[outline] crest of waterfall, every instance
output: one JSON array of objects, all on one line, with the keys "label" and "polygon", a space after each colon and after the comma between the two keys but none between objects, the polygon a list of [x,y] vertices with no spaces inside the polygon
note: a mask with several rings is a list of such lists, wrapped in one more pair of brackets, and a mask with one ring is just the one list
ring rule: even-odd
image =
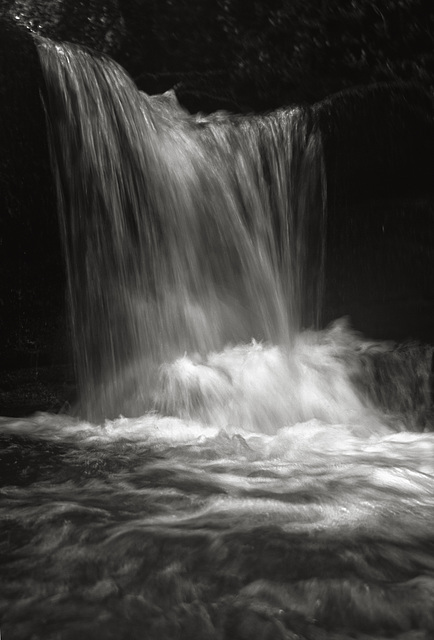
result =
[{"label": "crest of waterfall", "polygon": [[115,62],[80,47],[38,39],[38,48],[46,86],[44,97],[67,268],[72,337],[82,413],[91,418],[138,414],[155,406],[155,387],[160,365],[188,354],[197,359],[222,350],[226,345],[262,341],[289,349],[302,326],[318,326],[323,277],[325,198],[325,183],[320,138],[308,109],[294,108],[256,116],[233,116],[222,113],[207,117],[187,115],[173,100],[160,100],[139,92],[130,78]]}]

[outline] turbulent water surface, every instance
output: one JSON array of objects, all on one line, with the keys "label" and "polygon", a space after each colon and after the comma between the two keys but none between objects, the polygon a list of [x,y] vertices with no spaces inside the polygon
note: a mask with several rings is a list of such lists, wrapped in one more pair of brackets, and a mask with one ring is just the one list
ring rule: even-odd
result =
[{"label": "turbulent water surface", "polygon": [[339,324],[324,332],[300,334],[291,353],[270,345],[255,343],[225,349],[202,360],[185,357],[162,367],[156,403],[161,409],[134,419],[121,418],[96,425],[64,415],[39,414],[23,419],[1,418],[1,562],[2,637],[18,639],[122,638],[191,639],[430,638],[434,630],[434,553],[432,532],[434,524],[434,441],[428,408],[430,349],[409,345],[401,347],[364,341]]}]

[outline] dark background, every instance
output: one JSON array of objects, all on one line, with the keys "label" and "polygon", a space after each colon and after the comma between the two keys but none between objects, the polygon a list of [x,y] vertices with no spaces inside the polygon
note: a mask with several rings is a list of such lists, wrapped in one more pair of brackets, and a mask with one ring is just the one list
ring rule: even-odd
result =
[{"label": "dark background", "polygon": [[242,0],[14,0],[1,0],[0,7],[1,14],[43,36],[83,44],[108,54],[125,67],[141,89],[155,94],[175,86],[180,99],[190,108],[215,109],[217,104],[244,111],[276,108],[289,103],[315,102],[344,88],[375,82],[400,79],[432,83],[434,68],[434,7],[430,0]]},{"label": "dark background", "polygon": [[411,338],[434,343],[434,136],[432,103],[434,70],[434,6],[431,0],[129,0],[14,0],[0,0],[0,413],[24,413],[37,408],[58,409],[74,395],[74,379],[70,361],[64,305],[64,272],[57,227],[55,197],[51,180],[44,119],[39,93],[43,84],[31,34],[83,44],[113,57],[129,72],[141,90],[153,95],[174,88],[179,101],[191,112],[223,109],[243,113],[263,111],[293,104],[318,104],[314,109],[324,140],[328,181],[327,282],[323,324],[342,315],[349,315],[354,326],[372,338],[403,340]]}]

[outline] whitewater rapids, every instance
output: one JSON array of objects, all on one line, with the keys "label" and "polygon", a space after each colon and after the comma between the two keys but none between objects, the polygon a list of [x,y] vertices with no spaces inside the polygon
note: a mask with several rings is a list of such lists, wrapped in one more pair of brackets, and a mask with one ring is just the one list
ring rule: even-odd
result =
[{"label": "whitewater rapids", "polygon": [[[434,558],[431,539],[434,522],[434,444],[428,399],[431,349],[413,346],[406,349],[364,340],[338,324],[325,331],[301,333],[291,354],[275,346],[256,343],[231,347],[203,358],[188,356],[162,366],[153,411],[134,419],[121,418],[96,425],[68,415],[41,413],[25,418],[1,418],[2,480],[0,511],[2,523],[2,579],[0,600],[3,637],[16,639],[127,638],[268,639],[291,638],[428,638],[434,627]],[[413,381],[420,390],[418,401],[410,389],[405,400],[405,384],[409,390]]]}]

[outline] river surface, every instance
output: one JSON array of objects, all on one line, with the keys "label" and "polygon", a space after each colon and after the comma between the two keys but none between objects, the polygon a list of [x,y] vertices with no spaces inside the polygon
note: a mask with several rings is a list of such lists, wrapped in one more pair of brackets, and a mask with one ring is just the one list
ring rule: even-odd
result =
[{"label": "river surface", "polygon": [[323,332],[302,332],[290,351],[263,343],[233,346],[204,357],[184,357],[162,365],[155,398],[156,410],[137,418],[123,418],[94,424],[66,414],[39,413],[25,418],[1,418],[1,591],[2,637],[10,639],[220,639],[431,638],[434,628],[434,442],[429,404],[430,347],[368,342],[339,322]]}]

